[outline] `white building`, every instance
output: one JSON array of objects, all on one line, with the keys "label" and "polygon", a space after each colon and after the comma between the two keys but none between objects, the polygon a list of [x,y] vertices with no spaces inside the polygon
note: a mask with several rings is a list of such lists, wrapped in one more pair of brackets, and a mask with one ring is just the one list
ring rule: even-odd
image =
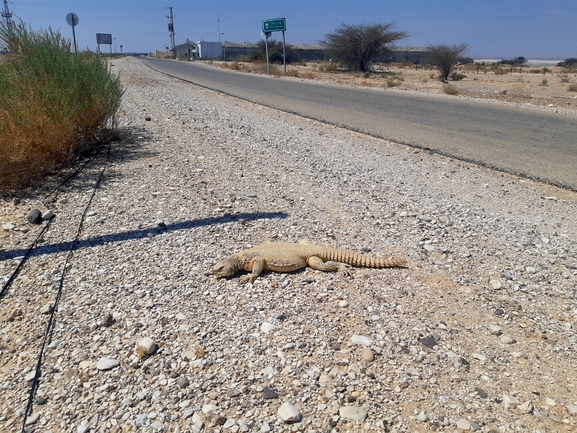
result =
[{"label": "white building", "polygon": [[197,57],[201,59],[220,59],[222,56],[222,44],[219,42],[200,41],[196,43],[197,49],[196,47]]}]

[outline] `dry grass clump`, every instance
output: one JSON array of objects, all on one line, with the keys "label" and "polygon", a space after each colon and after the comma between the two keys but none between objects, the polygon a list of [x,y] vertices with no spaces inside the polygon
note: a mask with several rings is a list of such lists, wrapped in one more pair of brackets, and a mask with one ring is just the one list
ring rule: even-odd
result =
[{"label": "dry grass clump", "polygon": [[74,56],[70,51],[70,43],[57,32],[49,31],[34,32],[22,24],[13,24],[10,28],[0,24],[0,39],[4,41],[11,54],[0,65],[0,190],[17,188],[71,162],[84,143],[98,141],[105,127],[113,123],[120,104],[123,92],[118,77],[112,77],[106,60],[87,51]]},{"label": "dry grass clump", "polygon": [[443,93],[451,95],[459,95],[459,90],[456,86],[449,84],[443,84]]},{"label": "dry grass clump", "polygon": [[573,83],[575,84],[570,84],[567,88],[567,90],[573,92],[577,92],[577,84]]}]

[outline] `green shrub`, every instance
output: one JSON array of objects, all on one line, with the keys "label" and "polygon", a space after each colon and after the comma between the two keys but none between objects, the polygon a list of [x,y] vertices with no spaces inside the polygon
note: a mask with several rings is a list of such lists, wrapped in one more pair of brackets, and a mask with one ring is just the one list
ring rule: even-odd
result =
[{"label": "green shrub", "polygon": [[99,141],[107,127],[114,127],[116,116],[120,106],[123,91],[118,77],[112,76],[107,59],[87,51],[74,55],[71,51],[71,42],[52,30],[34,32],[21,23],[10,26],[0,24],[0,38],[6,45],[10,53],[4,61],[0,62],[0,188],[12,188],[28,182],[72,161],[84,143]]}]

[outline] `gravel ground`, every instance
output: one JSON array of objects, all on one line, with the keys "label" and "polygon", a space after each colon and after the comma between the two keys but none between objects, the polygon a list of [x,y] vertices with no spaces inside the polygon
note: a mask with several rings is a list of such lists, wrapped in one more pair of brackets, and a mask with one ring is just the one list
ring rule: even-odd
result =
[{"label": "gravel ground", "polygon": [[[40,432],[239,432],[423,432],[427,431],[536,432],[568,432],[577,430],[577,278],[577,194],[251,104],[157,74],[134,58],[114,61],[127,88],[119,125],[124,138],[88,162],[85,169],[51,196],[49,187],[1,199],[0,272],[6,282],[43,226],[25,221],[30,208],[53,209],[56,217],[0,302],[0,431],[21,431],[39,354],[46,341],[39,382],[25,430]],[[254,284],[241,285],[237,276],[217,281],[209,272],[216,261],[241,249],[270,241],[295,242],[302,239],[370,254],[405,256],[410,266],[400,269],[356,269],[353,278],[309,269],[289,274],[264,273]],[[53,330],[45,337],[50,316]]]}]

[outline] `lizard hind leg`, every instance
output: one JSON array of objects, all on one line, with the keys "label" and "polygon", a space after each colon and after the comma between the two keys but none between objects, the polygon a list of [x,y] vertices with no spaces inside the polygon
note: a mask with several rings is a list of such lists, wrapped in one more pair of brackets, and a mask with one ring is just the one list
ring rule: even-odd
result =
[{"label": "lizard hind leg", "polygon": [[342,263],[334,261],[324,261],[317,256],[312,256],[307,259],[307,265],[314,269],[326,272],[337,271],[341,274],[347,276],[352,275],[351,268],[349,265]]}]

